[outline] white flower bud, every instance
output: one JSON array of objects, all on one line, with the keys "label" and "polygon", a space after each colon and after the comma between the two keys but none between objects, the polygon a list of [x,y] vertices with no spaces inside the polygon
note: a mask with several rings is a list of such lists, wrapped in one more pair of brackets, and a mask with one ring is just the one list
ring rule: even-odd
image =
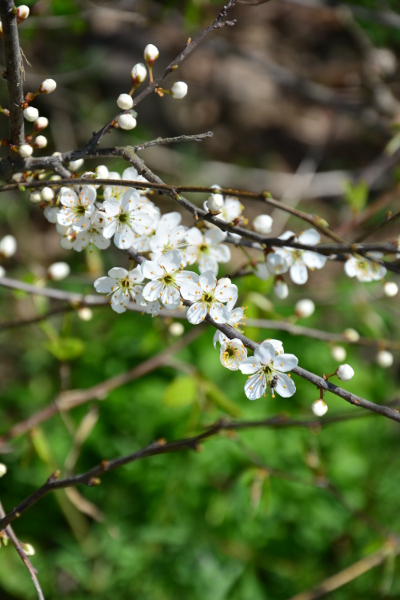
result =
[{"label": "white flower bud", "polygon": [[131,96],[128,94],[120,94],[117,100],[117,104],[119,108],[123,110],[127,110],[131,109],[133,105],[133,101]]},{"label": "white flower bud", "polygon": [[33,152],[33,148],[29,145],[28,144],[24,144],[20,146],[18,151],[21,157],[26,158],[30,157],[31,156]]},{"label": "white flower bud", "polygon": [[331,349],[331,355],[334,360],[338,362],[343,362],[346,358],[347,353],[346,352],[345,348],[341,346],[333,346]]},{"label": "white flower bud", "polygon": [[336,373],[340,380],[346,381],[350,380],[354,376],[354,372],[353,368],[349,365],[348,364],[344,364],[339,366],[336,372]]},{"label": "white flower bud", "polygon": [[258,278],[262,280],[266,280],[270,278],[271,274],[268,269],[265,263],[258,263],[255,267],[255,274]]},{"label": "white flower bud", "polygon": [[295,313],[298,317],[303,318],[307,318],[313,314],[315,310],[315,305],[313,301],[309,299],[303,299],[299,301],[298,301],[295,306]]},{"label": "white flower bud", "polygon": [[17,18],[17,22],[20,23],[28,18],[30,11],[29,7],[25,5],[20,5],[17,9],[16,16]]},{"label": "white flower bud", "polygon": [[75,172],[79,170],[82,167],[84,163],[84,159],[78,159],[74,161],[70,161],[68,165],[69,170]]},{"label": "white flower bud", "polygon": [[274,287],[274,292],[276,296],[280,299],[284,299],[288,297],[289,293],[289,288],[287,284],[282,280],[278,278],[275,282]]},{"label": "white flower bud", "polygon": [[48,267],[48,273],[50,278],[54,280],[61,280],[66,278],[70,273],[70,268],[68,264],[64,262],[58,262],[54,263]]},{"label": "white flower bud", "polygon": [[264,235],[271,233],[272,228],[273,220],[269,215],[259,214],[253,221],[253,229],[258,233]]},{"label": "white flower bud", "polygon": [[47,186],[41,190],[41,194],[42,200],[48,202],[52,200],[54,198],[55,194],[53,189]]},{"label": "white flower bud", "polygon": [[42,202],[42,198],[41,193],[40,191],[35,191],[31,193],[29,197],[29,201],[35,204]]},{"label": "white flower bud", "polygon": [[188,87],[186,83],[182,82],[178,81],[180,82],[175,82],[171,88],[171,94],[174,99],[178,99],[178,100],[182,99],[186,96],[188,91]]},{"label": "white flower bud", "polygon": [[5,464],[1,463],[0,464],[0,477],[3,477],[7,472],[7,468]]},{"label": "white flower bud", "polygon": [[0,253],[3,257],[8,258],[12,257],[16,252],[17,248],[17,242],[13,235],[6,235],[0,242]]},{"label": "white flower bud", "polygon": [[73,237],[67,236],[63,236],[62,238],[61,236],[59,243],[60,247],[64,249],[65,250],[71,250],[73,247],[75,242],[75,238]]},{"label": "white flower bud", "polygon": [[56,88],[56,84],[55,80],[51,79],[45,79],[41,84],[39,88],[39,92],[42,93],[52,93]]},{"label": "white flower bud", "polygon": [[60,209],[56,206],[48,206],[44,209],[43,213],[46,219],[51,223],[57,223],[57,216],[60,211]]},{"label": "white flower bud", "polygon": [[180,322],[175,322],[171,324],[169,328],[169,333],[174,336],[176,337],[181,336],[184,332],[184,327],[182,323]]},{"label": "white flower bud", "polygon": [[393,357],[392,353],[386,350],[382,350],[377,353],[376,360],[377,364],[383,368],[388,368],[392,366],[394,361],[394,357]]},{"label": "white flower bud", "polygon": [[126,114],[118,115],[117,122],[120,128],[126,130],[130,130],[135,128],[137,124],[136,120],[130,113]]},{"label": "white flower bud", "polygon": [[30,544],[20,542],[22,548],[26,556],[31,556],[35,555],[35,551],[34,547]]},{"label": "white flower bud", "polygon": [[231,285],[231,279],[228,277],[223,277],[219,279],[218,280],[218,285]]},{"label": "white flower bud", "polygon": [[224,204],[224,200],[222,195],[220,194],[211,194],[206,203],[207,209],[211,212],[216,212],[220,211]]},{"label": "white flower bud", "polygon": [[144,52],[143,54],[144,58],[149,65],[152,66],[159,56],[159,52],[158,48],[154,45],[152,44],[148,44],[145,48]]},{"label": "white flower bud", "polygon": [[325,401],[321,399],[318,399],[318,400],[312,403],[311,407],[312,411],[316,416],[321,417],[326,414],[327,410],[328,412],[328,407]]},{"label": "white flower bud", "polygon": [[398,285],[394,282],[385,282],[384,287],[384,294],[389,297],[393,297],[397,295],[399,290]]},{"label": "white flower bud", "polygon": [[6,273],[5,269],[0,265],[0,278],[1,278],[5,277]]},{"label": "white flower bud", "polygon": [[142,63],[138,63],[132,68],[131,73],[131,78],[134,85],[137,85],[141,83],[146,79],[147,75],[147,70],[144,64]]},{"label": "white flower bud", "polygon": [[22,173],[16,173],[12,176],[12,180],[15,182],[20,183],[24,176],[24,174]]},{"label": "white flower bud", "polygon": [[37,132],[41,131],[48,126],[49,121],[48,120],[46,117],[40,117],[35,121],[34,126],[34,131]]},{"label": "white flower bud", "polygon": [[360,337],[359,333],[355,330],[351,328],[347,328],[343,333],[344,336],[348,341],[353,342],[357,342],[360,338]]},{"label": "white flower bud", "polygon": [[88,307],[82,307],[78,309],[77,313],[79,318],[84,321],[88,321],[92,319],[93,315],[93,314],[92,310]]},{"label": "white flower bud", "polygon": [[59,175],[52,175],[50,178],[51,181],[57,181],[62,179],[63,178]]},{"label": "white flower bud", "polygon": [[30,106],[28,106],[28,107],[24,109],[23,113],[26,120],[30,122],[33,122],[37,120],[39,116],[39,112],[37,108]]},{"label": "white flower bud", "polygon": [[44,148],[46,147],[48,142],[46,137],[42,135],[38,135],[34,141],[34,147],[37,148]]},{"label": "white flower bud", "polygon": [[95,172],[97,176],[97,178],[102,179],[108,179],[109,177],[109,172],[108,168],[104,165],[100,165],[95,168]]}]

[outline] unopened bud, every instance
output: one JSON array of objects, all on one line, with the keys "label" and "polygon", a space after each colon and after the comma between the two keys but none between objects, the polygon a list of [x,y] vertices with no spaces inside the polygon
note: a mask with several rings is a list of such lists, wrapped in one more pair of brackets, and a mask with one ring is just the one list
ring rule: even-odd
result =
[{"label": "unopened bud", "polygon": [[347,353],[346,352],[345,348],[341,346],[333,346],[331,349],[331,355],[334,360],[338,362],[343,362],[346,358]]},{"label": "unopened bud", "polygon": [[309,299],[303,299],[299,301],[298,301],[295,306],[295,314],[300,318],[307,318],[313,314],[315,310],[315,305],[313,301]]},{"label": "unopened bud", "polygon": [[24,144],[20,146],[18,150],[19,155],[23,158],[27,158],[31,156],[33,152],[33,148],[29,145],[28,144]]},{"label": "unopened bud", "polygon": [[70,161],[68,165],[68,169],[73,172],[77,171],[82,167],[84,163],[84,159],[78,159],[74,161]]},{"label": "unopened bud", "polygon": [[273,220],[269,215],[259,214],[253,221],[253,229],[258,233],[265,235],[271,233],[272,228]]},{"label": "unopened bud", "polygon": [[48,202],[52,200],[54,198],[55,194],[53,189],[47,186],[41,190],[41,196],[42,200]]},{"label": "unopened bud", "polygon": [[121,129],[128,130],[134,129],[136,127],[137,123],[136,119],[130,114],[129,113],[127,114],[123,114],[118,116],[117,121],[118,124]]},{"label": "unopened bud", "polygon": [[37,132],[41,131],[48,126],[49,121],[48,120],[46,117],[40,117],[35,121],[34,126],[34,131]]},{"label": "unopened bud", "polygon": [[0,477],[3,477],[7,472],[7,468],[5,464],[1,463],[0,464]]},{"label": "unopened bud", "polygon": [[343,333],[344,336],[348,341],[353,342],[357,342],[360,338],[360,337],[359,333],[355,330],[351,328],[347,328]]},{"label": "unopened bud", "polygon": [[133,105],[133,101],[131,96],[128,94],[120,94],[117,100],[117,104],[119,108],[123,110],[127,110],[131,109]]},{"label": "unopened bud", "polygon": [[109,172],[108,168],[104,165],[100,165],[95,168],[95,171],[97,178],[102,179],[108,179],[109,177]]},{"label": "unopened bud", "polygon": [[394,361],[394,359],[393,354],[386,350],[382,350],[377,353],[376,360],[377,364],[383,368],[388,368],[392,366]]},{"label": "unopened bud", "polygon": [[15,238],[11,235],[6,235],[0,242],[0,255],[6,258],[10,258],[11,257],[16,253],[17,247],[17,243]]},{"label": "unopened bud", "polygon": [[275,281],[274,288],[274,292],[276,296],[280,299],[284,299],[288,297],[289,293],[289,288],[287,284],[282,279],[278,279]]},{"label": "unopened bud", "polygon": [[171,324],[169,328],[169,333],[174,336],[176,337],[181,336],[184,332],[184,327],[182,323],[178,322],[175,322]]},{"label": "unopened bud", "polygon": [[84,321],[88,321],[92,319],[93,315],[93,314],[92,310],[88,307],[81,307],[83,308],[79,308],[77,312],[79,318]]},{"label": "unopened bud", "polygon": [[324,415],[325,415],[328,410],[328,407],[325,401],[321,399],[318,399],[318,400],[312,403],[311,407],[312,411],[316,416],[320,417]]},{"label": "unopened bud", "polygon": [[28,107],[24,109],[23,113],[26,120],[30,122],[33,122],[37,120],[39,116],[39,112],[37,108],[30,106],[28,106]]},{"label": "unopened bud", "polygon": [[70,273],[70,268],[68,264],[64,262],[58,262],[54,263],[48,267],[48,272],[50,279],[57,280],[61,280],[66,278]]},{"label": "unopened bud", "polygon": [[46,137],[42,135],[38,135],[34,141],[34,147],[37,148],[44,148],[46,147],[48,142]]},{"label": "unopened bud", "polygon": [[25,5],[21,5],[17,8],[16,12],[17,22],[19,24],[28,18],[30,11],[29,7]]},{"label": "unopened bud", "polygon": [[147,70],[144,64],[142,63],[138,63],[132,68],[131,73],[132,84],[135,86],[139,85],[141,83],[146,79],[147,75]]},{"label": "unopened bud", "polygon": [[180,82],[175,82],[171,89],[171,94],[174,99],[178,99],[178,100],[182,99],[186,96],[188,91],[188,87],[186,83],[182,82],[178,81]]},{"label": "unopened bud", "polygon": [[348,364],[344,364],[339,366],[336,372],[336,373],[340,380],[346,381],[350,380],[354,376],[354,372],[353,368],[349,365]]},{"label": "unopened bud", "polygon": [[145,48],[143,55],[148,65],[152,66],[155,62],[159,56],[159,52],[157,47],[156,46],[152,44],[148,44]]},{"label": "unopened bud", "polygon": [[39,92],[42,93],[47,93],[45,94],[52,93],[56,88],[56,84],[55,80],[51,79],[45,79],[41,84],[39,88]]},{"label": "unopened bud", "polygon": [[397,295],[399,290],[398,285],[394,282],[385,282],[384,287],[384,294],[389,297],[393,297]]},{"label": "unopened bud", "polygon": [[20,542],[22,548],[26,556],[31,556],[35,555],[35,551],[34,547],[30,544]]},{"label": "unopened bud", "polygon": [[211,212],[217,212],[221,210],[221,209],[224,205],[224,200],[222,195],[220,194],[211,194],[206,203],[207,209]]},{"label": "unopened bud", "polygon": [[42,202],[42,198],[41,193],[40,191],[35,191],[31,193],[29,197],[29,201],[35,204]]}]

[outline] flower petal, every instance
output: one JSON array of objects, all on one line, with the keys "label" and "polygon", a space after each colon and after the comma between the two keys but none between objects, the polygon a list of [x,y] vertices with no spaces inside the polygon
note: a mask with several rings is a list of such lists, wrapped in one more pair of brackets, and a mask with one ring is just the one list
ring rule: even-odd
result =
[{"label": "flower petal", "polygon": [[274,359],[273,364],[273,368],[278,371],[282,372],[286,372],[290,371],[298,365],[298,359],[295,355],[291,354],[280,354]]},{"label": "flower petal", "polygon": [[246,396],[251,400],[255,400],[263,396],[265,392],[266,386],[266,380],[264,374],[258,373],[249,378],[246,383],[244,388]]},{"label": "flower petal", "polygon": [[277,384],[275,389],[278,394],[283,397],[289,397],[293,395],[296,391],[296,387],[292,379],[286,375],[278,372],[277,377]]}]

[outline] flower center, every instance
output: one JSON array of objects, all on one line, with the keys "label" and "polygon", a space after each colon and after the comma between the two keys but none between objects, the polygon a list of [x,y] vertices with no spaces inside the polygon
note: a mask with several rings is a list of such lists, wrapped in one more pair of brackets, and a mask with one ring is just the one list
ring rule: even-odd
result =
[{"label": "flower center", "polygon": [[215,300],[214,295],[210,292],[204,292],[202,296],[202,302],[203,302],[208,305],[211,305]]},{"label": "flower center", "polygon": [[203,253],[207,253],[209,252],[209,248],[208,245],[202,244],[199,248],[199,252]]},{"label": "flower center", "polygon": [[84,216],[85,214],[85,208],[82,204],[78,204],[74,209],[74,213],[78,216]]},{"label": "flower center", "polygon": [[128,222],[129,218],[127,213],[122,212],[118,217],[118,219],[119,223],[124,224]]},{"label": "flower center", "polygon": [[171,285],[173,282],[174,284],[174,279],[173,275],[169,274],[167,274],[163,276],[162,280],[165,286],[166,285]]}]

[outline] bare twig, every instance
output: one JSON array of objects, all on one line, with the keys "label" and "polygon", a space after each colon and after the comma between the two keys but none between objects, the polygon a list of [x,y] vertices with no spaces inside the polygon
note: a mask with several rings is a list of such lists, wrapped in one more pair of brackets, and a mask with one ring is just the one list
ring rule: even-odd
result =
[{"label": "bare twig", "polygon": [[[8,87],[9,101],[9,109],[10,143],[20,147],[24,142],[24,123],[23,112],[21,108],[21,104],[24,100],[23,89],[23,70],[17,26],[16,12],[14,0],[2,0],[0,3],[0,14],[3,27],[4,48],[6,67],[6,78]],[[17,154],[14,158],[18,158]]]},{"label": "bare twig", "polygon": [[[45,600],[42,590],[37,577],[37,572],[28,558],[25,552],[13,530],[10,524],[5,528],[5,532],[10,540],[27,569],[35,587],[39,600]],[[1,502],[0,503],[0,517],[4,519],[5,512]]]}]

